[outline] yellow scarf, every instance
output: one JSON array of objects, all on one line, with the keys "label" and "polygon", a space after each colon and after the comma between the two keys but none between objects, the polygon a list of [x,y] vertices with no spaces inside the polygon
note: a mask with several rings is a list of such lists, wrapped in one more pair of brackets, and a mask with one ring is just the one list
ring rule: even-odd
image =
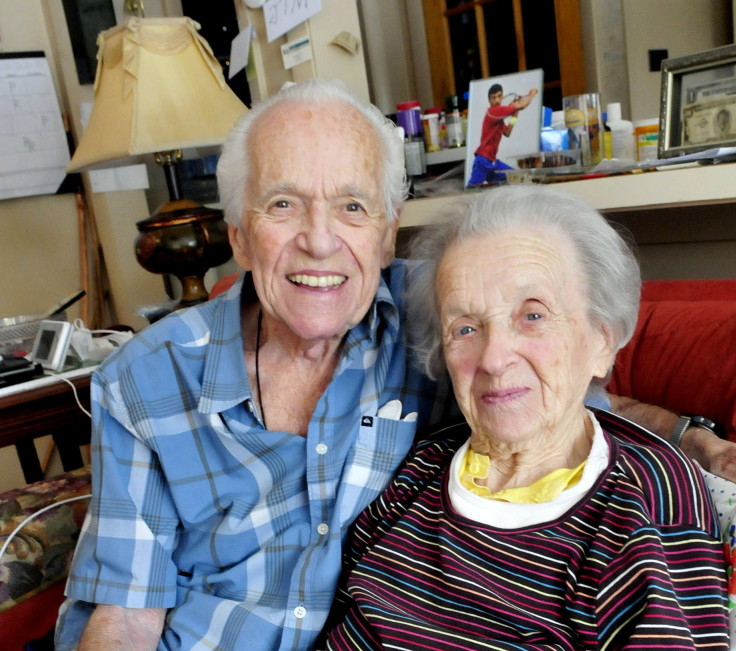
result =
[{"label": "yellow scarf", "polygon": [[509,488],[492,493],[488,487],[478,484],[475,479],[483,480],[487,478],[491,463],[489,456],[476,453],[469,446],[460,467],[459,479],[462,486],[477,495],[485,498],[515,503],[542,503],[551,501],[560,495],[562,491],[577,484],[581,478],[585,464],[585,460],[576,468],[572,469],[564,468],[557,469],[528,486]]}]

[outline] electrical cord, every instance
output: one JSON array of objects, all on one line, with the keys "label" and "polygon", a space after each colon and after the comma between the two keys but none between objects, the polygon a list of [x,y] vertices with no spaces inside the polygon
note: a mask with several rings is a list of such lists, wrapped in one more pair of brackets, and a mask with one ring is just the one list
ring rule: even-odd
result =
[{"label": "electrical cord", "polygon": [[62,376],[60,373],[46,370],[47,374],[67,383],[71,388],[76,402],[81,411],[86,414],[90,418],[92,418],[91,413],[82,405],[78,395],[77,389],[74,383],[67,378]]},{"label": "electrical cord", "polygon": [[9,545],[14,538],[23,527],[38,516],[51,509],[73,501],[90,498],[91,494],[82,495],[69,498],[50,504],[25,518],[21,523],[16,526],[0,548],[0,561],[1,561],[6,552]]}]

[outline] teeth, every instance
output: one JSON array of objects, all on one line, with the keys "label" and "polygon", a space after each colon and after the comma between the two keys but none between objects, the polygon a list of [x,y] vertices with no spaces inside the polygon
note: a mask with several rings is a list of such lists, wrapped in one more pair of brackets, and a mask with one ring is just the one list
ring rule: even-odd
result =
[{"label": "teeth", "polygon": [[288,275],[288,279],[292,282],[313,287],[328,287],[339,286],[346,280],[346,276],[340,275],[314,276],[303,274]]}]

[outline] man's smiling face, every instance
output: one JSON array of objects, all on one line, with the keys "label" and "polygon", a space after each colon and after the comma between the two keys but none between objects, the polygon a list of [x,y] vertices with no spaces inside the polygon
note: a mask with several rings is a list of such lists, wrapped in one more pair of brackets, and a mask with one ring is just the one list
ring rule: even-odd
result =
[{"label": "man's smiling face", "polygon": [[381,186],[383,157],[379,139],[373,128],[357,110],[338,101],[322,104],[287,102],[277,105],[261,117],[250,138],[251,165],[247,186],[246,207],[240,226],[229,228],[235,259],[244,268],[252,271],[254,284],[265,314],[285,325],[299,338],[308,341],[341,337],[365,316],[376,293],[381,269],[393,259],[396,225],[387,221]]}]

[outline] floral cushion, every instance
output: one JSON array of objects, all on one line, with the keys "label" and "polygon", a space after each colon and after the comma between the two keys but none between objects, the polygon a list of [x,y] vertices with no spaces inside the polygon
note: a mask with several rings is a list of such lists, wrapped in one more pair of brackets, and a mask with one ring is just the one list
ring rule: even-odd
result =
[{"label": "floral cushion", "polygon": [[[0,561],[0,613],[51,585],[66,578],[78,536],[88,505],[88,499],[78,499],[51,508],[26,523],[12,539]],[[29,516],[52,504],[61,502],[65,499],[88,495],[90,491],[90,472],[88,467],[69,472],[55,478],[38,482],[0,494],[0,545],[4,544],[13,530]]]}]

